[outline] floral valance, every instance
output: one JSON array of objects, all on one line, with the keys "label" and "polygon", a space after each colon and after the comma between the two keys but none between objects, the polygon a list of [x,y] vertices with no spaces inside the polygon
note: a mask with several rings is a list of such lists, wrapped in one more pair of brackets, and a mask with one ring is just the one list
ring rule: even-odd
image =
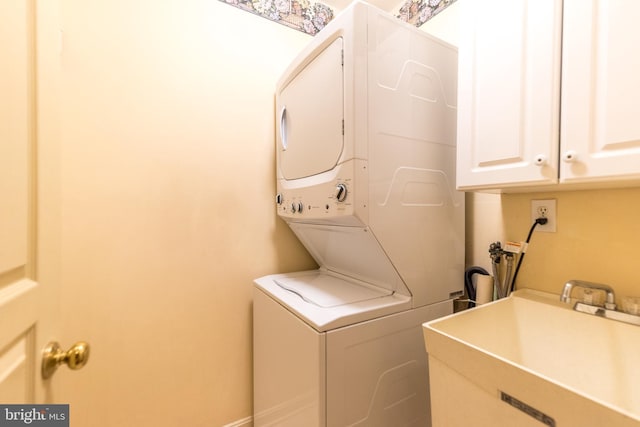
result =
[{"label": "floral valance", "polygon": [[[315,35],[334,18],[334,10],[326,4],[309,0],[219,0],[228,4],[298,30],[311,35]],[[393,14],[400,19],[419,27],[448,6],[456,0],[407,0]]]}]

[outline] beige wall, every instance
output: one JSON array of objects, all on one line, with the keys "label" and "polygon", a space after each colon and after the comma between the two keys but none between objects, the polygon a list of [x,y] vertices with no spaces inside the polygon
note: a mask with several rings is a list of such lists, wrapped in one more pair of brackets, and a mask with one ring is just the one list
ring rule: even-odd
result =
[{"label": "beige wall", "polygon": [[557,199],[557,233],[534,233],[518,279],[517,287],[529,287],[559,294],[566,280],[577,279],[607,283],[613,287],[618,297],[626,295],[640,296],[640,279],[637,271],[639,256],[636,239],[640,236],[640,222],[637,215],[640,210],[640,188],[557,192],[553,193],[509,194],[502,196],[502,209],[507,237],[511,240],[524,240],[531,225],[530,214],[530,200],[552,198]]},{"label": "beige wall", "polygon": [[454,46],[458,45],[460,27],[459,22],[460,0],[458,0],[449,6],[443,11],[433,17],[421,26],[420,29],[441,39],[446,41]]},{"label": "beige wall", "polygon": [[311,37],[214,0],[115,0],[107,1],[61,0],[62,39],[60,100],[61,230],[63,344],[84,338],[92,345],[92,358],[83,372],[61,374],[55,379],[63,385],[60,398],[71,404],[73,425],[110,426],[220,426],[252,414],[251,299],[252,279],[270,273],[315,268],[314,262],[274,212],[274,87],[278,76]]}]

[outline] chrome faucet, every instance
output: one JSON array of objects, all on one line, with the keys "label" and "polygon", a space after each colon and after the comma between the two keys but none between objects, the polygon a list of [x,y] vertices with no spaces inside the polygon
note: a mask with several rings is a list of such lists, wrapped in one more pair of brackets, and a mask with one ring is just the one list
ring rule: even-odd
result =
[{"label": "chrome faucet", "polygon": [[608,285],[579,280],[569,280],[564,286],[560,299],[561,302],[570,303],[571,293],[574,287],[580,287],[585,288],[606,291],[606,297],[605,308],[609,310],[616,310],[615,295],[613,289]]}]

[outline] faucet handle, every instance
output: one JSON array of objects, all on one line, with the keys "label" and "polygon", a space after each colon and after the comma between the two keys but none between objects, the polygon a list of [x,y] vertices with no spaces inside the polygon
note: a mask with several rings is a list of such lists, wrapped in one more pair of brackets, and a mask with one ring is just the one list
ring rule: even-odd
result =
[{"label": "faucet handle", "polygon": [[571,292],[573,288],[573,285],[575,281],[571,280],[564,284],[563,290],[560,297],[560,301],[569,304],[571,300],[570,301]]},{"label": "faucet handle", "polygon": [[605,308],[612,310],[616,309],[615,299],[615,295],[613,289],[609,285],[579,280],[570,280],[564,285],[562,293],[559,300],[566,303],[570,303],[571,299],[571,293],[574,287],[581,287],[587,289],[594,289],[603,291],[606,293],[606,297]]}]

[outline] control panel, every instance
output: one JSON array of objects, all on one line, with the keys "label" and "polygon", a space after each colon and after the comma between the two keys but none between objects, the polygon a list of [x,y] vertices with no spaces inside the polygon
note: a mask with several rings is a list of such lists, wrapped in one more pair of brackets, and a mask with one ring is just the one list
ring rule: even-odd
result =
[{"label": "control panel", "polygon": [[350,216],[354,214],[353,180],[349,178],[337,178],[332,181],[310,186],[305,186],[295,189],[287,189],[278,184],[278,192],[276,196],[276,203],[278,214],[285,219],[296,220],[314,220],[327,219],[344,216]]}]

